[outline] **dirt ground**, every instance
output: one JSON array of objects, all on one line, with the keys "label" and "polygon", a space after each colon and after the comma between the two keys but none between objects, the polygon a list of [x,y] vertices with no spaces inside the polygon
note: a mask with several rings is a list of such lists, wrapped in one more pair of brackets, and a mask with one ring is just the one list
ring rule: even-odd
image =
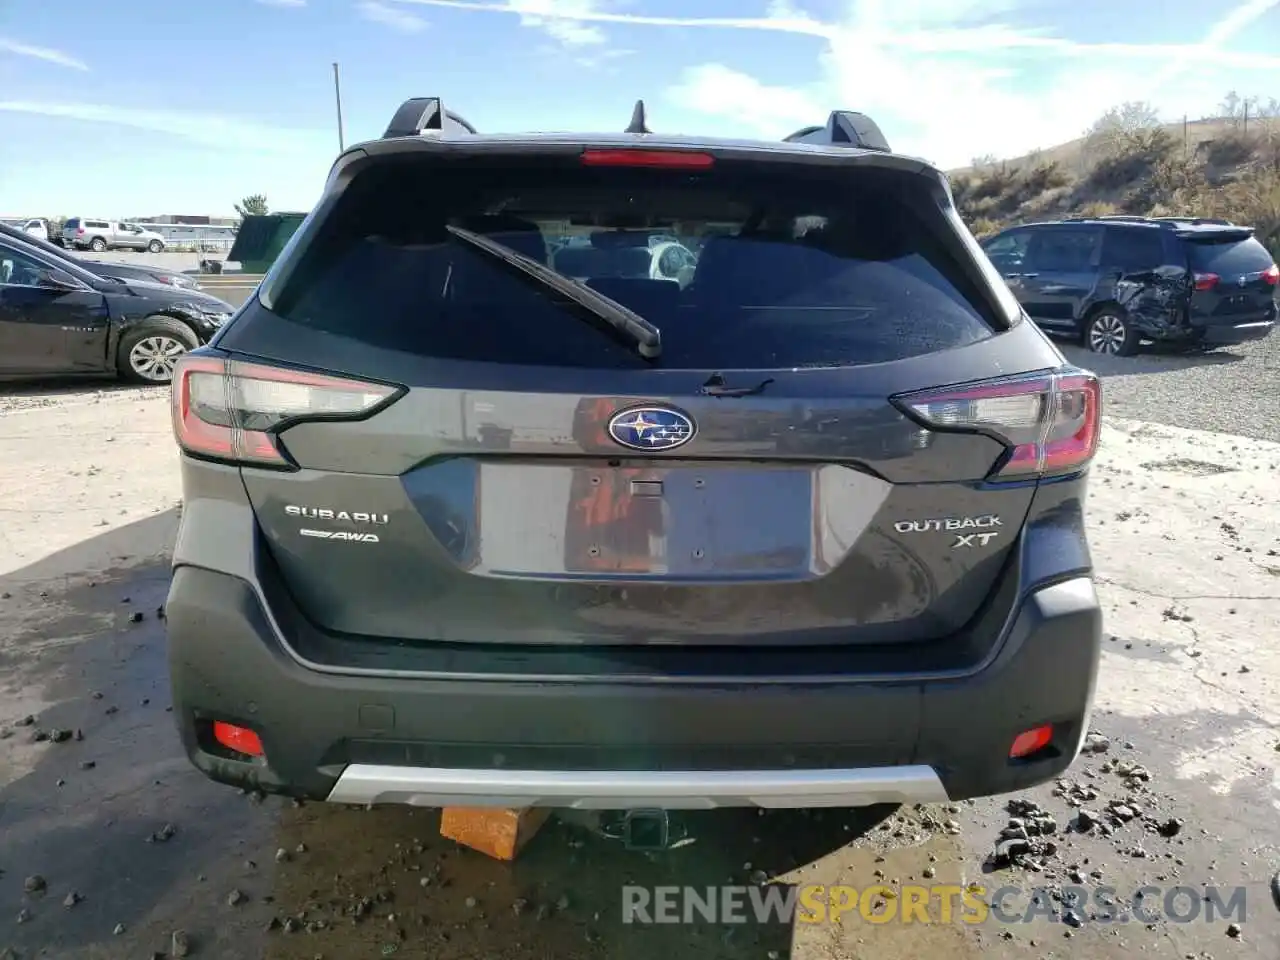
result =
[{"label": "dirt ground", "polygon": [[[1280,445],[1129,420],[1108,420],[1091,494],[1092,537],[1109,630],[1093,728],[1107,743],[1081,757],[1062,782],[1013,798],[1022,830],[1053,817],[1054,831],[1035,838],[1031,860],[997,866],[990,857],[1011,817],[1006,798],[937,807],[801,813],[713,812],[673,820],[686,844],[659,855],[629,852],[580,815],[553,820],[514,864],[500,864],[439,838],[436,812],[395,808],[353,809],[249,797],[205,780],[182,757],[168,707],[162,606],[180,493],[163,392],[81,387],[0,397],[0,479],[6,492],[0,529],[0,957],[99,958],[191,957],[354,960],[373,958],[759,958],[809,960],[992,956],[1005,958],[1280,957],[1280,914],[1270,886],[1280,864],[1280,521],[1274,498]],[[1004,911],[1034,922],[875,923],[853,911],[839,923],[624,924],[622,886],[765,884],[944,884],[1018,888]],[[1096,902],[1074,909],[1053,899],[1069,887],[1112,888],[1121,908],[1109,923]],[[1245,887],[1245,915],[1208,917],[1205,887]],[[1133,896],[1146,885],[1161,888],[1141,919],[1132,914]],[[1049,911],[1028,910],[1028,896],[1045,890]],[[880,912],[895,910],[900,896],[875,897]],[[1180,885],[1192,892],[1165,902],[1164,893]]]}]

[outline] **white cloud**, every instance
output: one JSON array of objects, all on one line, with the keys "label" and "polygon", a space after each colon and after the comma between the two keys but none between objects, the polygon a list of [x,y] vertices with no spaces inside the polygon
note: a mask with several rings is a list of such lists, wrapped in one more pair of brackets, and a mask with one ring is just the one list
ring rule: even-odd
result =
[{"label": "white cloud", "polygon": [[[1148,99],[1173,116],[1209,113],[1230,87],[1269,96],[1268,71],[1280,70],[1280,56],[1234,50],[1227,45],[1239,32],[1279,5],[1280,0],[1244,0],[1199,41],[1187,43],[1093,42],[1023,26],[1035,13],[1025,0],[847,0],[845,17],[825,23],[799,9],[804,0],[773,0],[765,17],[675,17],[601,11],[588,0],[541,0],[542,18],[591,25],[669,26],[693,29],[762,31],[814,37],[823,44],[814,75],[793,86],[769,85],[723,62],[709,62],[687,69],[669,94],[685,110],[726,118],[761,135],[777,137],[822,120],[834,107],[865,111],[877,119],[895,149],[917,154],[946,166],[961,165],[980,153],[1011,156],[1073,138],[1109,107],[1123,100]],[[521,0],[388,0],[403,5],[438,6],[492,13],[521,14]]]},{"label": "white cloud", "polygon": [[281,129],[270,125],[232,116],[191,114],[187,112],[130,108],[104,104],[30,101],[0,101],[0,113],[18,113],[119,126],[169,135],[213,148],[252,153],[296,153],[314,149],[322,135],[312,131]]},{"label": "white cloud", "polygon": [[13,55],[35,59],[60,66],[81,71],[88,71],[89,67],[85,62],[65,52],[55,49],[26,44],[7,37],[0,37],[0,53],[8,53]]},{"label": "white cloud", "polygon": [[[1239,6],[1213,24],[1201,41],[1201,50],[1220,51],[1225,44],[1246,28],[1280,4],[1280,0],[1247,0]],[[1176,58],[1153,78],[1152,85],[1157,88],[1189,71],[1196,63],[1195,58],[1190,56]]]},{"label": "white cloud", "polygon": [[361,0],[357,7],[363,17],[373,22],[381,24],[402,33],[418,33],[427,26],[427,22],[413,13],[376,0]]},{"label": "white cloud", "polygon": [[594,0],[509,0],[508,9],[519,14],[522,25],[543,30],[553,39],[564,45],[573,47],[603,45],[607,39],[602,29],[587,22],[597,12]]},{"label": "white cloud", "polygon": [[[1013,0],[994,0],[990,5],[978,0],[852,0],[853,13],[845,22],[829,23],[818,20],[786,3],[772,5],[774,13],[763,17],[683,17],[609,12],[596,9],[593,4],[554,0],[541,0],[542,18],[589,23],[757,31],[806,35],[827,39],[843,36],[856,26],[881,47],[908,51],[937,53],[1056,52],[1064,55],[1103,58],[1119,56],[1156,60],[1179,56],[1195,56],[1205,63],[1252,69],[1280,69],[1280,56],[1210,48],[1201,43],[1179,44],[1148,44],[1129,42],[1087,42],[1046,35],[1044,31],[1026,31],[1000,24],[962,25],[1018,6]],[[398,5],[433,6],[480,12],[522,14],[522,0],[495,2],[464,0],[387,0]]]},{"label": "white cloud", "polygon": [[680,83],[668,92],[671,99],[686,109],[712,115],[726,116],[758,136],[774,138],[826,117],[832,108],[815,96],[796,88],[768,86],[750,76],[720,64],[705,64],[685,71]]}]

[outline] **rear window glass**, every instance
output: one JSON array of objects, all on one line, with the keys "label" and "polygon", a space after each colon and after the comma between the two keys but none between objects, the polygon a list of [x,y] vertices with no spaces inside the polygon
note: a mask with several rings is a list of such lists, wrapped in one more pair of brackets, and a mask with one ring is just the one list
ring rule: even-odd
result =
[{"label": "rear window glass", "polygon": [[64,227],[74,229],[79,227],[80,223],[79,218],[70,218],[64,222]]},{"label": "rear window glass", "polygon": [[1211,272],[1220,275],[1235,275],[1255,273],[1267,270],[1273,262],[1271,254],[1256,238],[1223,242],[1213,242],[1193,241],[1188,243],[1190,264],[1193,270],[1200,272]]},{"label": "rear window glass", "polygon": [[585,320],[583,309],[503,266],[445,230],[463,226],[637,312],[662,332],[662,354],[656,365],[668,368],[778,368],[882,362],[960,346],[992,336],[991,307],[944,243],[949,224],[917,180],[907,186],[900,174],[718,164],[712,171],[589,168],[555,159],[516,165],[474,159],[460,163],[384,163],[357,177],[305,250],[290,283],[273,301],[277,312],[300,324],[383,347],[441,358],[552,366],[634,366],[646,362]]}]

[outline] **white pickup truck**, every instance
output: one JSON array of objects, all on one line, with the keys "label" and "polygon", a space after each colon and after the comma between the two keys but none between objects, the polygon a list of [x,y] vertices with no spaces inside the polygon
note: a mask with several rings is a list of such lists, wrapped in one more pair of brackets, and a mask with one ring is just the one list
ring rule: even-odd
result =
[{"label": "white pickup truck", "polygon": [[17,224],[16,224],[24,233],[45,240],[51,240],[53,237],[48,221],[42,218],[30,218]]}]

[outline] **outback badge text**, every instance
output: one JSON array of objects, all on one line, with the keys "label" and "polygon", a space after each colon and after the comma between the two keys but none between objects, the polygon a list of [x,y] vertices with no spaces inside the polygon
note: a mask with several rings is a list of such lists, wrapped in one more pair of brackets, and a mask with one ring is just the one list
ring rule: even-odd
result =
[{"label": "outback badge text", "polygon": [[983,530],[1002,526],[1000,518],[994,514],[974,517],[946,518],[898,521],[893,525],[897,533],[913,533],[970,530]]}]

